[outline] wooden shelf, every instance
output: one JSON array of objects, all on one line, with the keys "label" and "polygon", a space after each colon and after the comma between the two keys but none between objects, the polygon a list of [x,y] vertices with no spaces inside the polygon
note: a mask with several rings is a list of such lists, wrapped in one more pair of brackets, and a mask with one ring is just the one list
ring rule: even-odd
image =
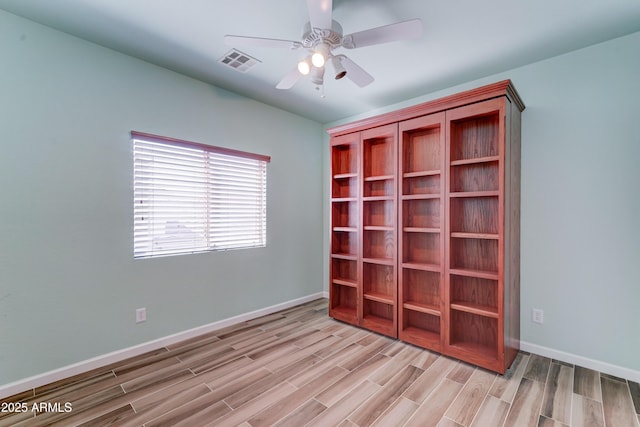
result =
[{"label": "wooden shelf", "polygon": [[407,342],[439,352],[440,352],[441,342],[441,335],[437,332],[432,331],[412,326],[410,326],[403,329],[400,335],[403,340]]},{"label": "wooden shelf", "polygon": [[350,287],[355,288],[358,286],[357,282],[350,281],[341,279],[334,278],[333,280],[332,278],[332,283],[338,285],[342,286],[346,286]]},{"label": "wooden shelf", "polygon": [[331,168],[334,176],[349,175],[353,174],[357,177],[359,155],[358,157],[358,145],[359,141],[350,136],[345,136],[338,138],[334,138],[331,143]]},{"label": "wooden shelf", "polygon": [[338,319],[348,322],[352,322],[357,319],[357,288],[352,286],[344,286],[340,284],[345,280],[335,280],[335,278],[330,287],[330,292],[329,311],[330,315]]},{"label": "wooden shelf", "polygon": [[453,302],[452,301],[450,305],[451,309],[465,312],[491,318],[498,318],[498,313],[496,308],[488,306],[476,304],[469,303]]},{"label": "wooden shelf", "polygon": [[374,226],[368,225],[370,226],[365,226],[362,228],[366,231],[392,231],[396,228],[389,226]]},{"label": "wooden shelf", "polygon": [[392,305],[393,303],[393,299],[390,295],[378,293],[373,293],[369,292],[364,294],[364,299],[386,304]]},{"label": "wooden shelf", "polygon": [[375,264],[380,265],[385,265],[392,266],[396,263],[393,259],[381,258],[364,258],[362,259],[363,263]]},{"label": "wooden shelf", "polygon": [[403,173],[402,177],[405,178],[414,178],[432,176],[439,175],[441,174],[440,170],[431,170],[429,171],[423,171],[407,172]]},{"label": "wooden shelf", "polygon": [[340,203],[353,202],[357,202],[358,199],[354,197],[346,197],[344,198],[331,198],[331,202],[334,203]]},{"label": "wooden shelf", "polygon": [[452,192],[448,194],[452,198],[459,198],[482,197],[497,197],[500,195],[499,191],[474,191],[470,192]]},{"label": "wooden shelf", "polygon": [[404,227],[402,232],[415,233],[432,233],[437,234],[435,233],[440,233],[441,230],[438,228],[418,227]]},{"label": "wooden shelf", "polygon": [[401,264],[402,269],[403,268],[407,268],[417,270],[435,272],[439,272],[441,271],[441,267],[440,265],[432,264],[412,263],[406,262]]},{"label": "wooden shelf", "polygon": [[362,198],[363,202],[385,201],[393,201],[395,197],[391,196],[368,196]]},{"label": "wooden shelf", "polygon": [[495,240],[499,240],[499,234],[489,233],[478,233],[458,232],[453,232],[449,235],[454,238],[461,238],[478,239]]},{"label": "wooden shelf", "polygon": [[[451,310],[449,317],[450,321],[449,330],[449,350],[458,353],[468,352],[464,356],[473,363],[481,363],[485,366],[495,369],[494,363],[498,356],[499,328],[499,319],[462,311]],[[456,358],[464,355],[457,354]]]},{"label": "wooden shelf", "polygon": [[451,161],[450,164],[451,166],[455,166],[473,164],[493,162],[496,162],[500,160],[499,156],[488,156],[486,157],[470,158],[466,159],[456,160]]},{"label": "wooden shelf", "polygon": [[333,230],[335,232],[357,232],[357,228],[353,227],[334,227]]},{"label": "wooden shelf", "polygon": [[338,179],[336,180],[344,179],[357,178],[359,174],[355,173],[340,173],[342,174],[337,174],[333,175],[333,179]]},{"label": "wooden shelf", "polygon": [[345,253],[336,252],[331,254],[331,256],[335,258],[346,259],[357,259],[357,254],[351,253]]},{"label": "wooden shelf", "polygon": [[468,360],[473,360],[473,363],[485,365],[490,367],[489,369],[495,370],[495,361],[497,361],[498,357],[497,347],[485,345],[478,343],[457,341],[449,344],[449,351],[458,358],[462,358]]},{"label": "wooden shelf", "polygon": [[440,194],[409,194],[407,195],[403,195],[401,196],[401,200],[421,200],[434,199],[438,199],[440,198]]},{"label": "wooden shelf", "polygon": [[435,316],[441,316],[440,308],[437,306],[421,303],[414,301],[405,301],[402,305],[404,309],[416,311],[423,313],[428,314]]},{"label": "wooden shelf", "polygon": [[493,280],[498,280],[500,275],[496,272],[476,270],[462,269],[450,269],[449,272],[451,274],[470,277],[474,277]]},{"label": "wooden shelf", "polygon": [[331,316],[339,320],[350,323],[357,321],[357,311],[355,308],[339,306],[336,306],[332,308],[331,307],[330,312]]},{"label": "wooden shelf", "polygon": [[362,326],[372,331],[386,335],[396,335],[394,321],[391,319],[374,315],[364,315],[362,321]]},{"label": "wooden shelf", "polygon": [[351,261],[357,261],[358,257],[357,255],[349,254],[332,253],[330,256],[335,259],[339,259]]},{"label": "wooden shelf", "polygon": [[364,181],[367,182],[381,181],[388,180],[393,180],[395,177],[392,175],[381,175],[377,176],[369,176],[364,178]]}]

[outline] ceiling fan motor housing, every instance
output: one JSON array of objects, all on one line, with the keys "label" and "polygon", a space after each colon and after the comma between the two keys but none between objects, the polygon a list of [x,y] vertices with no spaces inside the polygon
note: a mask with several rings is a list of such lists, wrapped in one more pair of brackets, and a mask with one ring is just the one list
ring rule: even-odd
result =
[{"label": "ceiling fan motor housing", "polygon": [[336,21],[332,19],[332,28],[328,29],[312,28],[310,22],[307,22],[303,28],[302,43],[303,47],[310,49],[315,48],[318,44],[325,43],[329,45],[333,48],[340,46],[342,40],[343,32],[341,25]]}]

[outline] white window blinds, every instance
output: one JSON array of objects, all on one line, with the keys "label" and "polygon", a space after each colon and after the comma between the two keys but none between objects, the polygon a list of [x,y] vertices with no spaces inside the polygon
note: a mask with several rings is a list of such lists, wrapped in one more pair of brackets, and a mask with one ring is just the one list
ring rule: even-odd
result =
[{"label": "white window blinds", "polygon": [[136,132],[132,132],[134,167],[134,257],[139,258],[241,248],[261,247],[266,245],[266,166],[271,159],[266,156],[204,145]]}]

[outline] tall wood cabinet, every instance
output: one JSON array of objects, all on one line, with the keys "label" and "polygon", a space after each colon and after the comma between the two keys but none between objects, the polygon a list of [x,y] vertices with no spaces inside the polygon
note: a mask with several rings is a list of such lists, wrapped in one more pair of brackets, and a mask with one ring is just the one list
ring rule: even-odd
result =
[{"label": "tall wood cabinet", "polygon": [[525,107],[509,80],[501,82],[390,113],[329,129],[331,137],[331,234],[329,315],[335,318],[502,373],[510,366],[519,348],[520,115]]},{"label": "tall wood cabinet", "polygon": [[332,138],[331,147],[332,170],[331,223],[330,299],[331,315],[336,318],[393,337],[397,336],[397,172],[397,125],[387,125]]}]

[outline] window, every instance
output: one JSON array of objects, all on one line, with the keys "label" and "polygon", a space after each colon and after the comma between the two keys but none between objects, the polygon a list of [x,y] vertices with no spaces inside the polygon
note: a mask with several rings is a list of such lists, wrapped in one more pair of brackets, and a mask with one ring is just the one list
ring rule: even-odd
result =
[{"label": "window", "polygon": [[134,258],[151,257],[241,248],[262,247],[266,246],[266,165],[271,159],[266,156],[183,141],[132,131],[134,166]]}]

